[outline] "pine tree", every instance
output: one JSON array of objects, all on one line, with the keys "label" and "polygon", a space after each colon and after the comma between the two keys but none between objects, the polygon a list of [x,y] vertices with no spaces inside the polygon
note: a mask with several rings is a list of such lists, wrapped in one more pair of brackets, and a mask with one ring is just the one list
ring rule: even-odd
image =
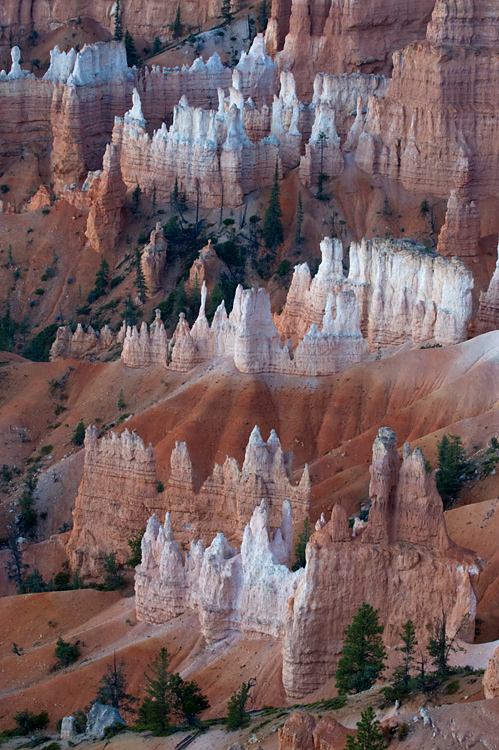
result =
[{"label": "pine tree", "polygon": [[128,544],[130,549],[130,557],[125,564],[129,567],[134,568],[141,564],[141,542],[144,535],[144,531],[140,531],[133,536],[127,539]]},{"label": "pine tree", "polygon": [[307,516],[304,521],[302,530],[298,536],[298,540],[295,547],[295,552],[296,560],[292,568],[293,572],[306,566],[306,547],[312,532],[310,521]]},{"label": "pine tree", "polygon": [[303,209],[303,205],[302,201],[301,192],[299,194],[297,216],[297,226],[295,238],[295,244],[299,246],[303,243],[303,238],[301,232],[302,225],[304,212]]},{"label": "pine tree", "polygon": [[177,7],[176,15],[174,20],[170,27],[172,32],[173,38],[175,39],[179,38],[182,34],[181,11],[180,2]]},{"label": "pine tree", "polygon": [[359,692],[369,689],[376,681],[384,669],[384,663],[386,659],[386,652],[381,638],[384,628],[378,621],[378,613],[368,604],[364,602],[360,607],[351,624],[345,629],[342,656],[339,661],[336,677],[336,686],[339,692],[343,694],[347,692]]},{"label": "pine tree", "polygon": [[276,159],[275,169],[272,190],[267,210],[264,218],[263,235],[267,248],[275,253],[277,246],[283,242],[283,228],[281,220],[282,212],[280,201],[279,176],[278,160]]},{"label": "pine tree", "polygon": [[135,251],[136,277],[135,281],[135,285],[137,290],[137,295],[142,303],[144,301],[147,290],[147,287],[145,281],[145,277],[141,265],[141,256],[140,251],[138,246]]},{"label": "pine tree", "polygon": [[327,142],[329,138],[322,130],[318,137],[318,143],[320,151],[320,169],[318,177],[318,186],[317,199],[323,200],[328,197],[323,193],[323,184],[329,179],[328,175],[324,173],[324,151],[328,146]]},{"label": "pine tree", "polygon": [[438,457],[438,470],[436,474],[436,479],[437,489],[442,499],[445,510],[449,507],[452,502],[456,498],[464,480],[463,473],[467,467],[463,445],[460,437],[452,435],[450,436],[444,434],[441,440],[437,445]]},{"label": "pine tree", "polygon": [[74,445],[78,446],[82,446],[84,444],[85,434],[85,428],[84,424],[83,419],[80,419],[73,432],[73,437],[72,435],[71,441]]},{"label": "pine tree", "polygon": [[29,474],[24,481],[24,488],[19,503],[20,511],[17,517],[16,524],[19,535],[29,538],[33,538],[36,536],[38,520],[38,515],[36,507],[34,494],[37,486],[38,480],[34,474]]},{"label": "pine tree", "polygon": [[127,293],[124,304],[123,320],[124,320],[127,326],[132,326],[136,325],[137,321],[137,316],[135,310],[136,309],[131,297],[131,293]]},{"label": "pine tree", "polygon": [[170,657],[166,648],[162,647],[158,655],[148,665],[150,672],[145,674],[147,682],[146,692],[147,696],[139,709],[139,722],[156,733],[166,733],[170,727],[170,718],[173,709],[171,691],[171,674],[169,670]]},{"label": "pine tree", "polygon": [[455,641],[462,627],[462,624],[452,638],[448,635],[447,628],[447,615],[442,604],[442,612],[441,617],[436,617],[431,624],[426,625],[430,635],[427,649],[428,653],[432,659],[433,663],[440,675],[445,675],[448,671],[448,663],[451,653],[456,652],[461,649],[455,645]]},{"label": "pine tree", "polygon": [[361,713],[361,717],[357,725],[357,735],[354,739],[350,734],[347,738],[347,743],[346,750],[384,750],[385,744],[379,721],[376,718],[373,708],[370,705],[365,711]]},{"label": "pine tree", "polygon": [[116,5],[115,21],[114,36],[114,40],[121,41],[123,37],[122,29],[121,16],[121,11],[120,0],[117,0]]},{"label": "pine tree", "polygon": [[126,30],[124,40],[126,52],[127,59],[127,63],[129,67],[137,66],[139,63],[139,59],[138,55],[136,51],[135,44],[132,36],[128,30]]},{"label": "pine tree", "polygon": [[131,704],[137,700],[127,692],[128,683],[124,669],[124,662],[116,663],[116,653],[114,653],[113,664],[109,664],[104,675],[101,679],[101,685],[97,693],[96,701],[106,705],[110,705],[119,710],[123,709],[131,711]]},{"label": "pine tree", "polygon": [[415,629],[412,620],[408,620],[402,627],[400,635],[403,645],[395,649],[403,653],[404,657],[404,663],[394,671],[394,677],[396,682],[401,682],[404,688],[407,688],[410,677],[410,668],[414,658],[413,656],[417,643]]},{"label": "pine tree", "polygon": [[117,403],[118,409],[123,410],[126,406],[123,389],[120,389],[118,401]]},{"label": "pine tree", "polygon": [[23,562],[23,552],[18,543],[18,534],[16,533],[9,536],[8,545],[9,556],[5,562],[5,568],[8,579],[16,584],[17,588],[20,589],[25,575],[29,567]]},{"label": "pine tree", "polygon": [[253,677],[247,683],[243,683],[238,691],[232,695],[228,703],[228,712],[226,720],[227,730],[232,731],[245,726],[249,725],[249,715],[245,709],[249,696],[249,691],[256,681]]},{"label": "pine tree", "polygon": [[232,8],[232,4],[231,0],[222,0],[221,11],[224,21],[227,25],[231,23],[233,17]]},{"label": "pine tree", "polygon": [[117,561],[115,552],[112,552],[105,556],[103,565],[105,573],[104,580],[107,590],[112,591],[119,589],[124,585],[124,578]]},{"label": "pine tree", "polygon": [[197,722],[197,715],[203,711],[210,707],[207,697],[203,695],[198,685],[194,680],[188,681],[184,681],[177,672],[171,676],[169,685],[173,709],[179,718],[185,721],[190,725],[195,725]]},{"label": "pine tree", "polygon": [[138,182],[132,194],[132,209],[134,216],[138,215],[140,211],[142,191]]},{"label": "pine tree", "polygon": [[80,640],[73,643],[65,642],[60,636],[56,643],[55,656],[63,667],[66,667],[78,660],[80,653],[79,648]]}]

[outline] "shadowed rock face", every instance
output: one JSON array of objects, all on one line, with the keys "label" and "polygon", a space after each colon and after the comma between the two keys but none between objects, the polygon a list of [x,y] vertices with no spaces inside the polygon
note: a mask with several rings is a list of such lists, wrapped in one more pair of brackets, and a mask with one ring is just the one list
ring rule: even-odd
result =
[{"label": "shadowed rock face", "polygon": [[294,711],[279,730],[279,750],[344,750],[348,733],[344,726],[330,716],[322,717],[317,723],[313,716],[301,711]]},{"label": "shadowed rock face", "polygon": [[145,527],[152,512],[163,515],[167,508],[178,538],[186,547],[194,536],[201,537],[208,544],[221,529],[230,539],[242,540],[245,527],[262,498],[266,497],[266,517],[272,525],[280,524],[281,505],[289,497],[294,504],[296,521],[301,522],[310,512],[310,479],[306,466],[299,484],[293,486],[288,477],[292,455],[285,454],[274,430],[265,443],[256,426],[249,439],[242,470],[236,460],[228,457],[222,467],[216,464],[212,473],[198,491],[194,488],[192,463],[185,443],[177,443],[171,457],[171,475],[164,494],[157,491],[156,460],[152,446],[146,448],[139,436],[125,431],[119,438],[115,433],[98,441],[96,428],[88,428],[86,432],[84,473],[74,511],[74,526],[68,548],[73,567],[78,568],[85,577],[102,578],[104,557],[111,552],[116,552],[118,562],[125,562],[130,552],[127,540]]},{"label": "shadowed rock face", "polygon": [[[291,552],[291,505],[284,503],[281,527],[270,537],[267,502],[256,508],[244,532],[241,553],[231,549],[223,535],[219,533],[206,551],[201,543],[192,543],[185,560],[173,535],[169,512],[163,528],[153,516],[142,544],[142,564],[136,570],[137,616],[153,622],[165,622],[190,607],[199,610],[202,631],[210,643],[237,632],[252,637],[267,635],[282,639],[283,683],[289,697],[302,697],[317,689],[335,674],[342,648],[343,634],[362,602],[369,602],[378,612],[387,645],[396,646],[403,623],[412,618],[420,641],[427,639],[427,627],[444,602],[450,632],[456,632],[466,614],[470,618],[463,635],[473,637],[476,600],[472,581],[479,571],[476,555],[454,545],[446,534],[442,502],[437,492],[434,475],[426,474],[424,456],[418,447],[412,453],[406,444],[400,466],[395,434],[388,428],[382,428],[374,442],[370,490],[372,504],[367,525],[353,536],[344,507],[335,504],[329,522],[320,521],[307,547],[307,567],[292,574],[288,569]],[[252,437],[257,454],[266,449]],[[299,726],[313,730],[313,726],[300,718]]]},{"label": "shadowed rock face", "polygon": [[480,334],[495,330],[499,327],[499,247],[498,250],[498,258],[495,269],[487,290],[480,294],[480,300],[479,311],[474,326],[475,334]]}]

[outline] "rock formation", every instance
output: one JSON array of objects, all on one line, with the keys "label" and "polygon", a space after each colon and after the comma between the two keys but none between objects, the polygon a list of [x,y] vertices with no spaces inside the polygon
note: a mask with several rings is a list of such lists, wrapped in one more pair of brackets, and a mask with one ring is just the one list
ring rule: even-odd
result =
[{"label": "rock formation", "polygon": [[81,324],[78,324],[74,334],[69,326],[62,326],[58,328],[55,341],[53,343],[50,350],[50,361],[73,358],[93,360],[98,355],[116,345],[122,344],[125,336],[125,323],[117,334],[113,333],[107,324],[105,325],[100,332],[96,331],[89,325],[86,333]]},{"label": "rock formation", "polygon": [[[366,528],[353,537],[344,507],[335,505],[328,523],[319,522],[306,550],[306,567],[293,573],[288,569],[292,547],[291,505],[284,502],[281,527],[270,537],[268,504],[264,500],[255,510],[244,532],[240,555],[231,547],[219,532],[208,549],[193,541],[185,560],[174,537],[169,513],[162,528],[155,516],[150,520],[142,544],[142,563],[136,570],[136,597],[138,618],[162,623],[191,607],[199,612],[201,629],[209,644],[239,632],[248,637],[272,636],[283,640],[283,683],[289,697],[302,697],[317,689],[334,675],[342,648],[343,633],[363,601],[373,605],[385,627],[383,637],[388,646],[398,645],[401,625],[411,617],[421,643],[427,638],[426,626],[445,603],[449,632],[455,632],[468,615],[467,637],[473,633],[476,600],[472,581],[479,571],[476,555],[453,544],[446,533],[442,502],[436,490],[435,475],[426,473],[424,456],[418,447],[411,453],[408,443],[404,446],[402,466],[397,452],[396,435],[388,428],[381,429],[374,443],[370,490],[372,504]],[[178,445],[176,459],[191,483],[192,474],[185,445]],[[249,445],[260,454],[268,448],[254,431]],[[220,466],[213,476],[221,474]]]},{"label": "rock formation", "polygon": [[305,155],[300,159],[300,178],[303,184],[309,188],[318,184],[320,174],[324,181],[334,180],[341,175],[344,169],[344,157],[340,148],[340,140],[335,127],[335,109],[328,104],[320,102],[315,109],[315,117],[311,137],[306,147]]},{"label": "rock formation", "polygon": [[248,53],[242,52],[238,63],[235,68],[239,78],[239,89],[246,100],[249,96],[257,106],[270,105],[277,90],[277,66],[270,56],[266,54],[265,47],[264,34],[258,33],[255,37]]},{"label": "rock formation", "polygon": [[499,245],[498,248],[498,258],[495,269],[487,290],[480,293],[480,299],[478,315],[474,324],[474,331],[477,335],[491,331],[499,328]]},{"label": "rock formation", "polygon": [[483,686],[486,699],[489,699],[499,697],[499,646],[494,652],[488,663],[487,669],[485,671],[483,679]]},{"label": "rock formation", "polygon": [[54,196],[53,191],[49,187],[45,185],[41,185],[35,194],[31,199],[29,203],[29,210],[32,211],[36,210],[40,208],[49,207],[52,203]]},{"label": "rock formation", "polygon": [[122,359],[126,366],[133,368],[143,368],[152,365],[167,365],[167,357],[168,341],[164,325],[161,319],[160,309],[155,310],[156,317],[155,320],[148,329],[147,325],[144,321],[138,331],[137,326],[127,327],[123,342]]},{"label": "rock formation", "polygon": [[459,197],[456,191],[452,189],[448,202],[445,222],[440,232],[438,239],[437,252],[446,257],[456,256],[464,262],[478,260],[478,244],[481,236],[480,227],[480,214],[474,202],[465,202]]},{"label": "rock formation", "polygon": [[215,284],[219,279],[221,272],[224,271],[228,273],[228,269],[218,256],[209,238],[208,244],[201,249],[198,257],[193,263],[190,270],[188,284],[190,290],[202,288],[204,283],[206,286],[207,292],[211,292]]},{"label": "rock formation", "polygon": [[120,167],[119,154],[113,143],[107,145],[103,160],[103,169],[89,174],[82,188],[82,192],[87,194],[90,209],[85,233],[94,250],[102,254],[114,250],[121,231],[122,219],[121,214],[126,193],[126,186],[122,179]]},{"label": "rock formation", "polygon": [[148,296],[153,296],[161,287],[161,278],[165,263],[167,245],[164,235],[164,231],[161,222],[157,222],[155,230],[151,231],[149,244],[144,248],[141,258],[141,269],[143,273]]},{"label": "rock formation", "polygon": [[114,432],[98,441],[96,427],[88,427],[85,436],[85,451],[84,472],[73,513],[74,525],[67,548],[73,570],[79,570],[83,577],[101,578],[105,556],[114,551],[118,563],[124,563],[131,553],[126,539],[143,530],[147,517],[159,510],[160,498],[157,487],[155,457],[152,447],[146,448],[142,440],[134,433],[130,434],[126,429],[119,437]]},{"label": "rock formation", "polygon": [[[452,190],[459,191],[469,201],[496,195],[499,177],[498,141],[499,115],[497,104],[489,95],[498,86],[497,46],[498,10],[485,0],[471,0],[466,4],[436,2],[433,21],[428,28],[427,41],[413,44],[393,54],[393,72],[386,98],[369,97],[364,129],[359,141],[355,159],[360,168],[369,173],[400,180],[408,190],[448,198]],[[480,55],[475,55],[472,43],[467,39],[480,38]],[[484,29],[490,20],[490,33]]]},{"label": "rock formation", "polygon": [[281,316],[276,318],[276,324],[282,337],[290,337],[296,332],[300,335],[314,322],[316,326],[325,314],[328,294],[338,289],[354,291],[358,303],[361,329],[367,336],[371,348],[403,343],[411,340],[417,342],[433,339],[442,344],[453,344],[466,339],[468,324],[471,318],[471,291],[474,279],[462,262],[456,259],[445,259],[408,240],[363,240],[359,243],[351,242],[349,275],[343,278],[341,262],[342,254],[341,245],[335,240],[333,261],[330,240],[321,242],[322,262],[316,277],[312,280],[306,263],[296,267],[286,303]]},{"label": "rock formation", "polygon": [[279,750],[341,750],[345,747],[348,733],[344,726],[330,716],[325,716],[316,721],[312,715],[298,710],[292,713],[278,732],[279,742]]},{"label": "rock formation", "polygon": [[[167,505],[178,540],[187,545],[194,534],[208,543],[220,530],[236,542],[242,541],[244,529],[263,496],[267,497],[266,512],[270,524],[280,525],[280,509],[288,497],[295,507],[295,521],[301,523],[310,510],[310,479],[306,466],[298,486],[290,482],[292,454],[285,454],[273,430],[265,443],[256,426],[249,439],[242,470],[234,458],[227,457],[222,467],[215,463],[212,473],[198,491],[193,484],[194,471],[186,444],[178,442],[171,456],[171,472],[164,495],[158,493],[154,452],[151,446],[147,449],[139,437],[126,431],[119,437],[114,433],[98,441],[96,428],[88,428],[86,432],[84,473],[74,511],[74,527],[68,549],[73,567],[81,570],[83,576],[100,577],[105,555],[115,550],[121,563],[130,556],[127,541],[135,532],[143,530],[152,512],[163,514]],[[96,512],[104,514],[96,524]]]}]

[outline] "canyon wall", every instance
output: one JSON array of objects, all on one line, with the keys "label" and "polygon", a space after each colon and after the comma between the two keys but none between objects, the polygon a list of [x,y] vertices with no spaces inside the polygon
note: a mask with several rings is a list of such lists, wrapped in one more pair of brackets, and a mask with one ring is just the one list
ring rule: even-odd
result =
[{"label": "canyon wall", "polygon": [[480,293],[479,306],[479,310],[476,320],[473,325],[473,331],[477,335],[491,331],[499,328],[499,245],[498,247],[498,258],[495,269],[487,290]]},{"label": "canyon wall", "polygon": [[370,489],[371,505],[368,524],[353,537],[344,507],[335,504],[329,522],[319,521],[306,549],[306,568],[291,573],[292,535],[291,503],[284,502],[280,527],[271,535],[267,501],[260,502],[245,529],[240,553],[230,547],[223,535],[218,533],[209,549],[193,541],[185,558],[175,540],[169,512],[162,527],[155,516],[150,519],[142,544],[142,564],[136,568],[136,598],[138,619],[162,623],[191,608],[199,612],[201,630],[209,644],[236,633],[252,638],[266,636],[282,639],[283,683],[289,697],[300,698],[314,691],[334,675],[342,649],[343,633],[363,601],[377,608],[386,645],[398,645],[401,625],[411,617],[421,642],[427,639],[426,627],[445,604],[450,632],[455,632],[467,615],[466,637],[473,637],[476,600],[472,581],[479,571],[476,555],[454,545],[446,533],[442,502],[437,492],[434,474],[426,474],[424,455],[418,447],[412,452],[406,443],[401,466],[394,432],[382,427],[374,443]]},{"label": "canyon wall", "polygon": [[322,261],[316,276],[312,279],[307,263],[296,266],[284,309],[275,321],[282,339],[300,335],[313,324],[318,325],[325,313],[328,295],[338,289],[354,291],[358,304],[361,330],[366,335],[371,348],[403,343],[409,341],[418,342],[433,339],[442,344],[453,344],[465,340],[472,310],[471,304],[472,274],[460,260],[443,258],[411,241],[403,240],[364,240],[350,245],[350,264],[348,278],[343,275],[343,250],[340,241],[326,238],[321,243]]},{"label": "canyon wall", "polygon": [[147,449],[139,437],[126,431],[119,437],[114,432],[98,441],[96,428],[88,428],[86,432],[84,473],[73,514],[74,525],[68,548],[72,566],[79,569],[84,577],[101,578],[104,559],[110,552],[116,552],[118,562],[123,563],[129,556],[128,538],[143,530],[152,512],[163,514],[167,506],[178,539],[187,546],[194,535],[208,543],[221,531],[230,539],[239,542],[255,508],[266,497],[266,513],[271,524],[280,523],[280,508],[288,497],[295,507],[295,521],[301,523],[310,511],[310,479],[306,465],[299,484],[295,485],[290,481],[292,454],[285,454],[273,429],[266,443],[256,426],[251,433],[241,470],[234,458],[227,457],[222,467],[215,463],[212,473],[199,488],[194,486],[194,471],[186,444],[177,442],[171,456],[171,472],[165,491],[158,493],[154,450],[150,445]]},{"label": "canyon wall", "polygon": [[88,427],[85,436],[85,448],[84,471],[73,513],[74,526],[68,543],[67,550],[73,570],[79,569],[81,576],[101,579],[106,555],[115,552],[118,563],[123,564],[131,554],[127,539],[142,531],[148,517],[159,510],[161,505],[157,487],[155,454],[151,446],[146,448],[140,437],[125,430],[120,437],[114,433],[99,440],[96,427]]},{"label": "canyon wall", "polygon": [[497,40],[499,25],[499,10],[486,0],[471,0],[466,4],[437,2],[427,36],[428,41],[411,45],[393,55],[393,73],[386,98],[370,97],[362,134],[359,139],[355,159],[359,167],[370,174],[380,174],[399,181],[410,191],[435,195],[447,199],[453,190],[458,191],[462,200],[470,201],[497,195],[499,184],[499,108],[493,93],[499,84]]}]

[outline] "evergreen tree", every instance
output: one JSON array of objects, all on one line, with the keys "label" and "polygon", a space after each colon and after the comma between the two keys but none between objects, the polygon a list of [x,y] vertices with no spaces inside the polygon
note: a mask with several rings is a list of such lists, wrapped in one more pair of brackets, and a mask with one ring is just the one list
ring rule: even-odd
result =
[{"label": "evergreen tree", "polygon": [[137,290],[137,294],[141,302],[144,302],[147,289],[145,281],[145,277],[141,267],[141,256],[140,251],[138,246],[135,251],[136,277],[135,281],[135,285]]},{"label": "evergreen tree", "polygon": [[124,304],[123,320],[125,321],[127,326],[132,326],[136,325],[137,321],[137,316],[135,310],[136,309],[131,297],[130,292],[126,296]]},{"label": "evergreen tree", "polygon": [[320,151],[320,169],[318,177],[318,186],[317,199],[323,200],[327,198],[323,190],[323,184],[329,179],[328,175],[324,173],[324,151],[328,146],[327,142],[329,138],[322,130],[318,137],[318,143]]},{"label": "evergreen tree", "polygon": [[115,24],[114,31],[114,40],[121,41],[123,37],[121,18],[121,9],[120,0],[117,0],[116,3]]},{"label": "evergreen tree", "polygon": [[141,203],[142,191],[138,182],[132,194],[132,211],[135,217],[138,215],[140,211]]},{"label": "evergreen tree", "polygon": [[230,24],[232,20],[233,16],[232,9],[232,4],[231,0],[222,0],[221,11],[225,24]]},{"label": "evergreen tree", "polygon": [[197,715],[210,707],[207,697],[203,695],[198,685],[194,680],[184,681],[177,672],[170,677],[170,691],[173,709],[179,718],[185,721],[190,725],[195,725],[197,721]]},{"label": "evergreen tree", "polygon": [[279,176],[278,160],[276,159],[275,169],[272,190],[267,210],[264,218],[263,235],[267,248],[275,253],[277,246],[283,242],[283,228],[281,220],[282,212],[280,201]]},{"label": "evergreen tree", "polygon": [[29,567],[23,562],[23,552],[18,543],[18,534],[16,533],[9,536],[8,545],[9,556],[5,562],[5,568],[9,581],[14,582],[19,590],[21,586],[25,575]]},{"label": "evergreen tree", "polygon": [[80,419],[74,430],[71,440],[72,443],[77,446],[81,446],[84,444],[85,434],[85,428],[84,424],[83,419]]},{"label": "evergreen tree", "polygon": [[298,540],[295,547],[295,552],[296,560],[292,568],[293,572],[306,566],[306,547],[312,532],[310,521],[307,516],[304,521],[302,530],[298,536]]},{"label": "evergreen tree", "polygon": [[78,659],[80,654],[79,649],[80,640],[73,643],[65,642],[60,636],[56,643],[55,656],[63,667],[66,667],[73,663]]},{"label": "evergreen tree", "polygon": [[19,501],[20,511],[17,517],[16,524],[19,535],[29,538],[33,538],[36,536],[38,520],[38,515],[36,507],[34,494],[37,486],[38,480],[34,474],[30,472],[24,481],[24,487],[21,497]]},{"label": "evergreen tree", "polygon": [[177,7],[176,15],[174,20],[170,27],[174,39],[179,38],[182,34],[181,11],[180,2]]},{"label": "evergreen tree", "polygon": [[408,620],[402,627],[400,635],[403,645],[395,649],[403,653],[404,657],[404,663],[395,669],[394,674],[395,681],[402,683],[403,687],[407,688],[409,684],[411,663],[415,660],[413,656],[417,643],[415,629],[412,620]]},{"label": "evergreen tree", "polygon": [[359,692],[369,689],[376,681],[384,669],[384,663],[386,659],[386,652],[381,638],[384,628],[378,621],[378,613],[368,604],[364,602],[360,607],[351,624],[345,629],[342,655],[339,661],[336,673],[336,686],[340,694],[351,692]]},{"label": "evergreen tree", "polygon": [[141,564],[141,542],[145,531],[142,531],[127,539],[127,542],[130,548],[130,558],[126,562],[126,566],[133,568]]},{"label": "evergreen tree", "polygon": [[436,474],[436,479],[437,489],[442,499],[445,509],[447,509],[456,498],[464,480],[463,473],[467,467],[463,445],[460,437],[451,435],[451,437],[445,434],[437,445],[438,457],[438,470]]},{"label": "evergreen tree", "polygon": [[145,674],[147,682],[146,692],[147,696],[139,709],[139,720],[142,725],[146,726],[155,733],[164,734],[170,730],[170,719],[173,708],[171,690],[171,674],[169,670],[170,657],[166,648],[162,647],[155,659],[150,662],[148,667],[151,672]]},{"label": "evergreen tree", "polygon": [[116,663],[116,655],[114,652],[113,663],[108,665],[105,674],[101,680],[101,685],[97,693],[96,701],[106,705],[110,705],[119,710],[123,709],[131,711],[131,704],[137,700],[127,692],[128,683],[124,669],[124,662]]},{"label": "evergreen tree", "polygon": [[257,17],[258,31],[262,33],[266,30],[268,24],[269,16],[268,10],[269,12],[268,0],[262,0],[261,4],[259,5]]},{"label": "evergreen tree", "polygon": [[302,225],[304,212],[303,210],[303,206],[301,194],[300,190],[299,194],[297,216],[297,226],[295,238],[295,244],[299,246],[303,243],[303,238],[301,232]]},{"label": "evergreen tree", "polygon": [[436,617],[431,624],[426,625],[430,635],[427,650],[433,661],[433,663],[440,675],[445,675],[448,671],[448,663],[451,653],[456,652],[461,649],[455,645],[455,641],[462,627],[462,624],[452,638],[448,635],[447,628],[447,615],[442,604],[442,612],[441,617]]},{"label": "evergreen tree", "polygon": [[354,739],[350,734],[347,738],[347,743],[346,750],[384,750],[385,744],[379,721],[376,718],[373,708],[370,705],[365,711],[361,713],[361,717],[357,725],[357,735]]},{"label": "evergreen tree", "polygon": [[153,54],[158,54],[161,48],[161,40],[157,35],[154,39],[153,46]]},{"label": "evergreen tree", "polygon": [[137,66],[139,63],[139,59],[138,55],[136,51],[135,44],[132,36],[128,30],[126,30],[124,40],[126,52],[127,59],[127,63],[129,67]]},{"label": "evergreen tree", "polygon": [[102,255],[101,260],[96,276],[94,287],[88,296],[88,301],[92,302],[100,297],[105,295],[107,287],[109,283],[109,264]]},{"label": "evergreen tree", "polygon": [[116,552],[112,552],[105,556],[103,565],[105,573],[104,580],[107,590],[112,591],[119,589],[124,585],[124,578],[116,559]]},{"label": "evergreen tree", "polygon": [[35,567],[32,573],[26,576],[22,582],[18,590],[18,593],[40,593],[49,589],[49,586],[45,583],[41,574],[37,567]]},{"label": "evergreen tree", "polygon": [[117,405],[120,410],[123,410],[126,406],[123,389],[120,389]]},{"label": "evergreen tree", "polygon": [[228,712],[226,720],[226,726],[229,731],[233,731],[239,728],[249,725],[249,715],[245,709],[249,696],[249,691],[256,681],[253,677],[247,683],[243,683],[238,691],[232,695],[228,703]]}]

